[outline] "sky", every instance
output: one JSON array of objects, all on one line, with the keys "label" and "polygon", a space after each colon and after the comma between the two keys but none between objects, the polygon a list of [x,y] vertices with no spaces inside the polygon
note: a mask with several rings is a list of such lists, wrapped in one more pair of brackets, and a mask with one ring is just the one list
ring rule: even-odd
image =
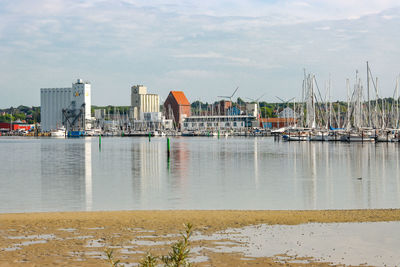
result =
[{"label": "sky", "polygon": [[331,100],[345,100],[347,95],[346,78],[350,79],[350,85],[354,84],[357,70],[362,82],[366,87],[366,60],[370,65],[373,75],[378,78],[379,96],[392,97],[400,71],[400,4],[398,0],[280,0],[205,0],[201,1],[184,0],[0,0],[0,108],[22,105],[33,106],[40,105],[40,88],[69,87],[78,77],[92,83],[92,105],[130,105],[130,86],[140,84],[147,86],[148,92],[159,94],[163,102],[171,89],[184,91],[190,102],[198,100],[205,102],[217,101],[219,95],[229,95],[238,87],[237,96],[247,99],[256,99],[263,95],[260,101],[278,102],[277,96],[283,99],[295,98],[300,101],[304,72],[314,74],[323,95],[327,84],[331,81]]}]

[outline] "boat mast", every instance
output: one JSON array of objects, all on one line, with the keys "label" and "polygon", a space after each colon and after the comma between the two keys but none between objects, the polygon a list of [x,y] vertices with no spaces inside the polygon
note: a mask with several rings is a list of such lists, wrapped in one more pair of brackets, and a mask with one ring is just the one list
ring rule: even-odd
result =
[{"label": "boat mast", "polygon": [[369,68],[369,64],[367,60],[367,89],[368,105],[368,127],[371,127],[371,114],[370,97],[370,86],[369,81],[370,83]]}]

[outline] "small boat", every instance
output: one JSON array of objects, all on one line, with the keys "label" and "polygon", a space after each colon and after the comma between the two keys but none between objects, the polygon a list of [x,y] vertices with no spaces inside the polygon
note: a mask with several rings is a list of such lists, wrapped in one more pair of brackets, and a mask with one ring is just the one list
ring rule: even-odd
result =
[{"label": "small boat", "polygon": [[328,133],[322,132],[318,132],[316,133],[311,133],[309,136],[308,140],[311,141],[330,141],[330,137]]},{"label": "small boat", "polygon": [[67,136],[70,137],[81,137],[85,136],[85,131],[77,130],[79,131],[68,131],[68,132]]},{"label": "small boat", "polygon": [[375,138],[371,136],[362,134],[356,134],[353,133],[349,134],[345,134],[341,136],[341,141],[348,142],[375,142]]},{"label": "small boat", "polygon": [[283,135],[282,137],[284,141],[308,141],[309,139],[308,135],[300,134],[293,134],[289,135]]},{"label": "small boat", "polygon": [[61,137],[65,138],[66,134],[66,130],[65,127],[60,127],[55,130],[52,130],[50,133],[51,138],[52,137],[56,137],[60,138]]}]

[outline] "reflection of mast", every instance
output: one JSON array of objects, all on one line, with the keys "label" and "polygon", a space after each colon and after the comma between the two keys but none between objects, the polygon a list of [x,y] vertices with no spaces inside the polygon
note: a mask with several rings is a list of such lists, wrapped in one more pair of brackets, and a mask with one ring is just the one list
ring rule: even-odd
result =
[{"label": "reflection of mast", "polygon": [[255,137],[254,140],[254,150],[253,148],[254,154],[254,168],[255,184],[256,189],[258,189],[259,180],[258,171],[258,148],[257,137]]},{"label": "reflection of mast", "polygon": [[399,160],[400,160],[399,157],[399,153],[396,153],[396,174],[397,190],[398,204],[400,204],[400,175]]},{"label": "reflection of mast", "polygon": [[92,190],[92,171],[91,150],[91,141],[89,140],[85,140],[85,189],[86,207],[86,211],[88,211],[92,210],[93,199]]},{"label": "reflection of mast", "polygon": [[312,195],[313,209],[316,209],[317,207],[317,187],[316,172],[317,174],[316,165],[316,157],[315,153],[316,153],[315,149],[315,145],[313,144],[311,147],[311,154],[310,152],[311,158],[311,165],[312,173],[311,171],[312,179],[312,186],[313,190],[312,191]]}]

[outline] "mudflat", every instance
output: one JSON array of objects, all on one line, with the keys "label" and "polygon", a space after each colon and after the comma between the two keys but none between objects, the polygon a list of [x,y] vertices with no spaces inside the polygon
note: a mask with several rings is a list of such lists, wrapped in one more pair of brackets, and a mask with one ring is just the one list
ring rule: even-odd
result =
[{"label": "mudflat", "polygon": [[[148,251],[156,255],[164,255],[169,251],[171,244],[180,238],[179,233],[184,230],[184,223],[189,222],[193,224],[195,235],[209,235],[222,230],[260,224],[271,224],[294,225],[315,222],[323,223],[400,221],[400,209],[369,209],[367,210],[327,210],[291,211],[196,210],[134,211],[80,212],[24,213],[16,214],[0,214],[0,266],[43,266],[47,265],[72,266],[110,266],[106,259],[105,249],[113,249],[115,258],[120,260],[122,264],[129,266],[139,262]],[[311,262],[315,265],[328,266],[329,262],[313,262],[313,259],[306,259],[298,257],[286,257],[282,261],[282,255],[278,255],[268,258],[251,258],[239,253],[227,253],[213,249],[221,242],[229,242],[229,240],[214,240],[195,238],[191,243],[192,257],[196,266],[301,266]]]}]

